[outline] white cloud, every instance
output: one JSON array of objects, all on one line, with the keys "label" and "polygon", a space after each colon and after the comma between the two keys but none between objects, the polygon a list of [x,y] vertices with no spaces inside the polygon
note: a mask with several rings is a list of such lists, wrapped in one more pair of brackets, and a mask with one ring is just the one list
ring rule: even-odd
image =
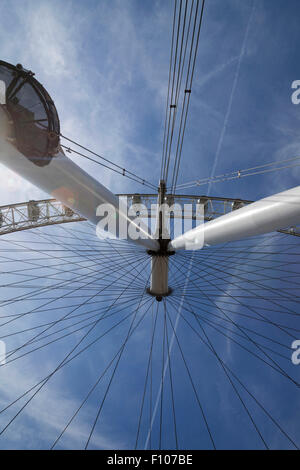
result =
[{"label": "white cloud", "polygon": [[[158,114],[164,105],[161,95],[165,95],[165,80],[161,80],[164,74],[163,68],[154,66],[155,61],[165,59],[164,54],[160,52],[154,59],[148,51],[144,36],[151,33],[152,25],[145,22],[142,26],[133,22],[133,14],[123,2],[118,2],[113,6],[103,3],[97,4],[93,9],[69,2],[26,2],[6,2],[2,7],[3,16],[10,14],[17,26],[18,34],[12,35],[9,24],[4,24],[0,36],[2,43],[2,57],[13,63],[19,62],[36,73],[36,77],[46,88],[54,100],[60,115],[62,133],[66,135],[114,161],[122,166],[135,171],[135,166],[139,165],[138,172],[143,178],[149,177],[149,168],[153,172],[153,160],[160,159],[160,154],[151,152],[152,158],[145,158],[145,153],[139,144],[135,146],[137,124],[142,121],[146,108],[139,100],[144,91],[151,90],[154,105]],[[0,202],[4,203],[46,197],[43,193],[10,172],[2,168],[1,175]],[[131,182],[79,157],[71,156],[74,160],[115,192],[127,191],[132,186]],[[155,18],[161,28],[167,19],[157,8]],[[159,40],[153,36],[151,48],[158,49]],[[4,181],[10,181],[9,189]],[[139,95],[134,91],[139,89]]]},{"label": "white cloud", "polygon": [[[1,439],[3,444],[10,448],[39,448],[41,440],[45,440],[51,446],[64,428],[80,404],[80,400],[74,398],[74,395],[61,376],[53,385],[50,381],[24,410],[21,415],[5,432]],[[11,402],[13,397],[17,397],[25,390],[40,381],[40,377],[44,375],[48,365],[37,367],[37,362],[33,361],[25,370],[19,366],[9,366],[1,370],[0,400],[1,408]],[[93,417],[93,411],[87,404],[80,412],[63,437],[64,448],[83,448],[89,434]],[[123,443],[95,430],[93,437],[93,445],[100,449],[124,448]],[[16,407],[12,408],[14,414],[25,403],[23,398]],[[2,425],[10,419],[2,415],[1,419]],[[35,436],[38,429],[39,437]],[[26,397],[27,401],[31,394]],[[9,411],[8,416],[13,414]]]}]

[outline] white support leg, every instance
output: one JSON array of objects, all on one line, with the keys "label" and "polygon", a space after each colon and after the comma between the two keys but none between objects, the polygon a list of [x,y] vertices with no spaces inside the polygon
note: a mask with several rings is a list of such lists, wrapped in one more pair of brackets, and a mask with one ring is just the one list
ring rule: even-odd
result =
[{"label": "white support leg", "polygon": [[167,247],[169,236],[166,229],[166,210],[164,202],[165,194],[165,183],[162,179],[160,182],[158,194],[158,208],[156,218],[156,235],[160,247],[159,250],[159,254],[151,254],[151,272],[150,287],[148,291],[151,295],[155,296],[157,301],[161,301],[163,297],[169,295],[171,290],[168,286],[168,265],[169,257]]},{"label": "white support leg", "polygon": [[[8,118],[4,109],[0,105],[0,162],[30,182],[61,202],[86,218],[94,224],[99,223],[99,218],[96,214],[97,207],[101,204],[111,204],[116,210],[117,218],[122,219],[124,224],[134,223],[126,213],[119,208],[119,201],[117,197],[105,187],[78,166],[61,151],[58,155],[54,156],[48,165],[41,167],[36,165],[25,157],[12,143],[7,140],[10,132]],[[155,241],[145,228],[141,228],[145,238],[134,240],[128,239],[133,242],[143,246],[147,249],[156,251],[159,244]],[[118,238],[118,223],[116,235]]]},{"label": "white support leg", "polygon": [[158,256],[156,255],[151,257],[151,280],[149,293],[154,296],[156,296],[157,300],[161,300],[161,297],[165,296],[169,294],[168,281],[168,256]]},{"label": "white support leg", "polygon": [[300,186],[288,190],[268,197],[243,207],[225,215],[221,216],[216,219],[203,224],[187,232],[171,241],[169,247],[176,250],[181,249],[186,249],[190,250],[201,249],[204,245],[209,246],[242,239],[249,237],[271,232],[294,225],[300,224]]}]

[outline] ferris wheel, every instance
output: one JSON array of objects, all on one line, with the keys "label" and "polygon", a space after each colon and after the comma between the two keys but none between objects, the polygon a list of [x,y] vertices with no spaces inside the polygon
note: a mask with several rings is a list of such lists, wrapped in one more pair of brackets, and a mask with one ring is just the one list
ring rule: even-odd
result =
[{"label": "ferris wheel", "polygon": [[[184,139],[205,2],[175,2],[165,128],[160,178],[158,186],[61,134],[58,113],[50,96],[31,71],[0,60],[0,137],[1,163],[49,194],[50,198],[0,206],[0,236],[1,290],[0,340],[9,345],[0,367],[3,387],[0,405],[0,440],[15,433],[43,433],[41,448],[73,448],[76,433],[76,448],[137,448],[142,449],[299,448],[299,426],[292,418],[299,391],[297,371],[291,360],[291,345],[299,337],[299,262],[300,186],[255,201],[198,194],[182,194],[187,188],[207,183],[207,179],[178,184]],[[68,152],[86,158],[144,186],[148,192],[115,194],[86,172],[69,157]],[[210,178],[209,182],[229,180],[279,168],[277,164],[267,164]],[[53,393],[53,385],[64,382],[80,391],[76,396]],[[179,121],[177,147],[175,143],[175,119]],[[282,163],[282,167],[294,164],[291,159]]]}]

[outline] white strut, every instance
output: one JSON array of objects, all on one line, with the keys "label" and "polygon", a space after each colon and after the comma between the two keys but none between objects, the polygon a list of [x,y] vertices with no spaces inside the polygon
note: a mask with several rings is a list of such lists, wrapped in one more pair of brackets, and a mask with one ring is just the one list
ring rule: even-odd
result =
[{"label": "white strut", "polygon": [[168,248],[177,250],[182,249],[186,249],[191,250],[200,249],[204,246],[216,245],[222,243],[229,242],[279,230],[300,223],[300,185],[291,189],[278,193],[245,206],[232,212],[205,223],[187,232],[171,241]]}]

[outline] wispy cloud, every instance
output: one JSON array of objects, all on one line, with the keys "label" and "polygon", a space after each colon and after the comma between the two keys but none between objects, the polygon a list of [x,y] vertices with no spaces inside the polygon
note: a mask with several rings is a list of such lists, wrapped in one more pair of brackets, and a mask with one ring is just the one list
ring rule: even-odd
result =
[{"label": "wispy cloud", "polygon": [[[1,438],[1,447],[14,448],[49,448],[49,444],[53,444],[80,404],[80,400],[75,398],[69,385],[60,377],[54,384],[50,382],[34,400],[24,410],[19,418],[8,429],[5,434],[5,439]],[[39,373],[43,374],[43,367],[38,367],[36,360],[26,367],[27,372],[25,375],[22,367],[16,366],[1,370],[0,398],[1,408],[11,401],[13,396],[18,397],[22,391],[31,387],[33,383],[38,383],[40,379]],[[69,428],[63,438],[64,448],[78,449],[83,448],[89,434],[93,410],[87,405]],[[113,439],[104,433],[101,434],[96,430],[93,436],[93,444],[100,449],[124,448],[124,441]],[[1,427],[10,420],[6,416],[1,416]],[[24,404],[24,400],[13,408],[14,412]],[[7,416],[13,416],[10,412]],[[37,438],[37,431],[40,436]]]}]

